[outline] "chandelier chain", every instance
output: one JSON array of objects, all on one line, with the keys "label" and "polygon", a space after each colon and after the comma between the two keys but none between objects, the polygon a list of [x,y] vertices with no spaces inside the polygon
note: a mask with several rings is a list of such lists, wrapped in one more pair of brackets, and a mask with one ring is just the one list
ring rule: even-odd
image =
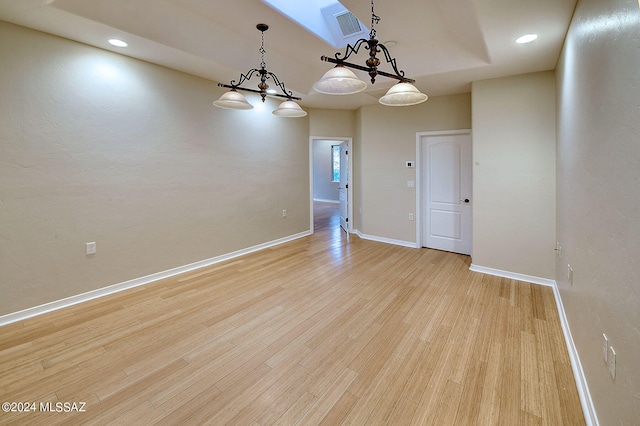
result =
[{"label": "chandelier chain", "polygon": [[372,39],[376,37],[376,31],[374,27],[374,26],[380,22],[381,18],[377,15],[375,14],[374,9],[374,2],[375,1],[371,0],[371,23],[370,38],[373,38]]},{"label": "chandelier chain", "polygon": [[261,31],[261,47],[259,50],[259,51],[261,55],[261,68],[263,69],[267,68],[266,67],[265,57],[266,51],[264,47],[264,31]]}]

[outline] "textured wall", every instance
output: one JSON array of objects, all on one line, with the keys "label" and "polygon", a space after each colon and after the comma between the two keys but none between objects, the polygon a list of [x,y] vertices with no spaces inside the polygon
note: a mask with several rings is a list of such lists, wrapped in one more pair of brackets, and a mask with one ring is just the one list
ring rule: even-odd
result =
[{"label": "textured wall", "polygon": [[[222,93],[212,82],[45,34],[0,22],[0,295],[0,315],[16,311],[303,232],[309,229],[309,119],[282,119],[271,114],[277,103],[268,99],[264,106],[249,96],[249,100],[260,107],[250,111],[232,111],[215,108],[210,103]],[[85,256],[85,242],[97,242],[96,256]]]},{"label": "textured wall", "polygon": [[555,279],[554,251],[555,243],[555,81],[553,72],[542,72],[511,77],[474,82],[472,87],[473,107],[473,261],[475,265],[547,279]]},{"label": "textured wall", "polygon": [[[579,354],[599,420],[602,425],[640,425],[640,7],[636,0],[579,0],[557,71],[558,94],[557,237],[563,248],[561,257],[557,262],[557,280],[575,344]],[[612,380],[601,353],[603,331],[617,352],[617,377]],[[572,287],[567,280],[567,263],[574,268],[574,282]]]},{"label": "textured wall", "polygon": [[310,108],[309,113],[310,120],[309,127],[310,135],[317,137],[353,137],[355,130],[355,118],[356,112],[351,110],[338,110]]}]

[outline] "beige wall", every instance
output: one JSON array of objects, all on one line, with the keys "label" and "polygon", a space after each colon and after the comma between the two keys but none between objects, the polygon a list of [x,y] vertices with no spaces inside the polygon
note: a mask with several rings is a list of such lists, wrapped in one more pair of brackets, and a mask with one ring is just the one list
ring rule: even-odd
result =
[{"label": "beige wall", "polygon": [[[309,119],[282,119],[271,114],[278,102],[268,99],[264,107],[248,111],[220,110],[210,104],[222,93],[215,83],[81,44],[0,22],[0,247],[0,315],[16,311],[303,232],[309,230]],[[85,242],[97,242],[96,256],[85,256]]]},{"label": "beige wall", "polygon": [[416,221],[409,221],[409,213],[416,214],[416,196],[415,189],[407,187],[407,180],[416,180],[415,169],[407,169],[404,164],[408,160],[416,160],[416,132],[435,130],[466,129],[471,128],[471,99],[469,93],[458,95],[435,97],[420,105],[408,107],[388,107],[380,105],[366,106],[360,109],[357,119],[358,125],[357,136],[354,143],[354,184],[356,189],[354,211],[356,217],[355,228],[364,234],[400,242],[416,243]]},{"label": "beige wall", "polygon": [[[592,0],[579,0],[557,71],[558,92],[557,237],[563,248],[561,258],[557,262],[557,280],[573,338],[583,367],[600,424],[605,425],[621,424],[640,425],[640,100],[640,9],[637,1],[625,0],[598,1]],[[615,381],[610,375],[602,355],[602,333],[606,333],[617,354],[617,372]],[[574,268],[574,282],[571,287],[566,278],[568,263]]]},{"label": "beige wall", "polygon": [[311,136],[328,137],[353,137],[355,130],[355,116],[356,112],[351,110],[337,110],[310,108],[309,113],[310,120],[309,129]]},{"label": "beige wall", "polygon": [[473,265],[551,280],[555,278],[554,248],[555,242],[555,83],[553,72],[542,72],[511,77],[474,82],[472,86],[473,112]]}]

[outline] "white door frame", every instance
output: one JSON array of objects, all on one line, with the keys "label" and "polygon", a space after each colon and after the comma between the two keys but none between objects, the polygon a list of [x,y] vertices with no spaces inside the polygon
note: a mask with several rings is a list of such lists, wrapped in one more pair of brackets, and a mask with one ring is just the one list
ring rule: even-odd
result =
[{"label": "white door frame", "polygon": [[423,190],[422,185],[423,179],[422,150],[422,146],[421,141],[423,136],[438,136],[463,135],[471,135],[471,129],[461,129],[457,130],[446,130],[434,131],[416,132],[416,158],[415,162],[416,168],[416,221],[416,248],[423,248],[423,228],[426,222],[423,217],[423,209],[422,204],[423,200],[422,193]]},{"label": "white door frame", "polygon": [[314,213],[313,209],[314,205],[314,180],[313,175],[314,171],[313,150],[313,145],[316,140],[329,140],[339,142],[346,142],[348,145],[348,167],[349,171],[348,176],[348,220],[348,232],[353,233],[353,186],[352,182],[353,178],[353,158],[352,137],[318,136],[310,136],[309,141],[309,171],[310,193],[310,228],[311,233],[314,233]]}]

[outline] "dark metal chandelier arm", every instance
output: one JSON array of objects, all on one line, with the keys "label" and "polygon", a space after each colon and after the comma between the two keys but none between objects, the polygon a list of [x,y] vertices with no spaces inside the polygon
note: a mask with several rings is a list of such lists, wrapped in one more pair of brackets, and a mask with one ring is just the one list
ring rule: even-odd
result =
[{"label": "dark metal chandelier arm", "polygon": [[[415,83],[414,79],[409,78],[404,76],[404,71],[398,70],[394,59],[390,57],[386,48],[384,45],[379,44],[376,46],[382,46],[387,62],[391,63],[392,67],[397,74],[392,74],[376,69],[376,74],[389,78],[393,78],[402,82]],[[346,66],[352,68],[367,72],[371,71],[371,67],[369,67],[344,61],[350,55],[346,54],[344,58],[340,58],[340,53],[339,52],[335,54],[335,58],[325,56],[321,56],[321,60],[327,62],[342,66]],[[349,45],[347,47],[347,51],[349,54],[349,47],[355,53],[357,54],[357,50]],[[358,48],[362,41],[367,42],[369,41],[361,38],[356,44]]]},{"label": "dark metal chandelier arm", "polygon": [[[392,58],[387,48],[383,44],[379,43],[376,45],[381,49],[384,54],[386,60],[391,66],[401,81],[408,82],[414,82],[413,80],[409,81],[410,79],[405,78],[405,72],[402,70],[398,70],[395,58]],[[378,53],[380,50],[378,48]]]},{"label": "dark metal chandelier arm", "polygon": [[[223,87],[235,90],[241,90],[261,94],[263,102],[267,95],[279,97],[292,100],[302,100],[301,98],[293,96],[293,92],[286,89],[284,82],[280,82],[276,75],[273,73],[264,69],[253,68],[246,73],[241,73],[239,81],[233,80],[228,84],[218,83],[218,87]],[[279,87],[283,94],[276,93],[272,94],[265,91],[241,87],[241,85],[252,78],[255,74],[264,75],[265,79],[272,78],[275,84]]]},{"label": "dark metal chandelier arm", "polygon": [[274,73],[267,71],[268,75],[272,78],[274,83],[279,87],[284,94],[285,96],[282,97],[287,97],[291,99],[295,99],[302,100],[299,98],[295,98],[292,96],[293,92],[287,90],[284,84],[284,82],[280,82],[276,75]]},{"label": "dark metal chandelier arm", "polygon": [[245,74],[241,73],[240,77],[239,82],[236,83],[236,80],[231,80],[230,85],[235,88],[239,88],[244,82],[250,80],[253,76],[256,73],[260,73],[259,69],[254,68],[250,70]]},{"label": "dark metal chandelier arm", "polygon": [[334,56],[337,61],[343,61],[349,58],[351,54],[358,54],[359,50],[363,43],[366,43],[369,47],[369,40],[363,38],[358,40],[357,40],[353,47],[351,44],[347,44],[345,51],[344,58],[341,52],[336,52]]},{"label": "dark metal chandelier arm", "polygon": [[[228,85],[223,83],[218,83],[218,86],[221,87],[228,88],[234,90],[239,90],[256,93],[260,94],[263,93],[259,90],[239,87],[239,86]],[[268,96],[272,96],[277,97],[284,98],[288,100],[298,100],[299,102],[303,98],[286,95],[279,94],[275,93],[277,94],[268,94]]]}]

